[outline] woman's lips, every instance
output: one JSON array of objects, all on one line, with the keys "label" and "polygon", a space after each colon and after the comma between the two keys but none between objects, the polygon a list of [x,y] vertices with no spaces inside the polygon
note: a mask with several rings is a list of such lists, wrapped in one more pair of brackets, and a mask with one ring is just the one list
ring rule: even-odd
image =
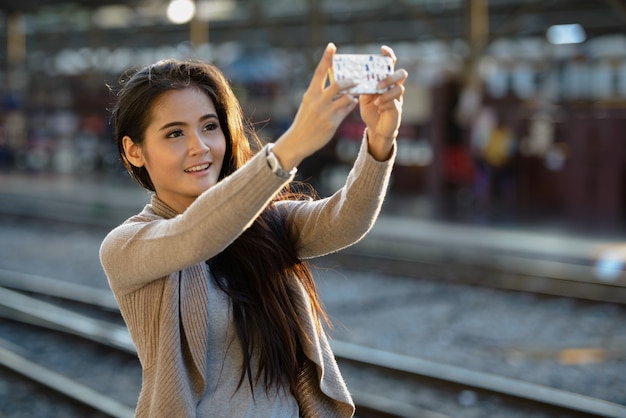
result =
[{"label": "woman's lips", "polygon": [[191,167],[184,170],[185,172],[190,173],[197,173],[202,172],[208,170],[211,165],[210,163],[203,163]]}]

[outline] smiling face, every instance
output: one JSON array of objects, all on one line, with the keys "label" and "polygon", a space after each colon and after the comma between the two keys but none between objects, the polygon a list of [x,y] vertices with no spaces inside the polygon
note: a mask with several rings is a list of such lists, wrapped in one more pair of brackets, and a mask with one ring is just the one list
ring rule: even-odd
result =
[{"label": "smiling face", "polygon": [[218,183],[226,148],[226,139],[213,102],[205,92],[193,87],[189,87],[182,89],[170,90],[159,96],[152,107],[148,124],[142,144],[134,144],[129,136],[122,138],[126,156],[131,164],[137,167],[145,167],[160,199],[180,214],[203,192]]}]

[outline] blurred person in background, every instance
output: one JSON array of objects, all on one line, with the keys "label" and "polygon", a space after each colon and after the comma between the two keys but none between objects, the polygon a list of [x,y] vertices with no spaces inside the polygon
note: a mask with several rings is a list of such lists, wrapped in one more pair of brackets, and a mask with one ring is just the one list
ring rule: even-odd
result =
[{"label": "blurred person in background", "polygon": [[[398,69],[381,82],[382,94],[355,97],[345,92],[356,84],[350,81],[327,84],[327,76],[336,48],[328,44],[290,127],[272,144],[263,145],[244,117],[240,106],[223,74],[213,65],[192,61],[164,60],[140,70],[122,81],[112,113],[119,153],[128,171],[142,186],[155,193],[144,210],[109,233],[101,245],[100,258],[137,350],[144,374],[136,412],[137,417],[352,417],[355,408],[328,343],[324,328],[329,325],[306,260],[337,251],[358,241],[370,230],[382,205],[396,153],[396,139],[400,124],[406,71]],[[366,128],[359,153],[344,187],[328,198],[319,199],[288,192],[298,165],[330,141],[340,123],[358,105]],[[392,49],[382,46],[382,53],[396,59]]]}]

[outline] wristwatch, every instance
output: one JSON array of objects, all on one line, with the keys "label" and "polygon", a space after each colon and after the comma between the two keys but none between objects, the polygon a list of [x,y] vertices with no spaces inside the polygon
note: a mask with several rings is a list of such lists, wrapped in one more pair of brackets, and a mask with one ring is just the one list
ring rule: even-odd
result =
[{"label": "wristwatch", "polygon": [[290,171],[285,171],[275,154],[273,153],[272,149],[274,145],[273,143],[269,143],[266,148],[266,157],[267,163],[273,173],[279,177],[283,179],[288,179],[297,173],[297,167],[292,168]]}]

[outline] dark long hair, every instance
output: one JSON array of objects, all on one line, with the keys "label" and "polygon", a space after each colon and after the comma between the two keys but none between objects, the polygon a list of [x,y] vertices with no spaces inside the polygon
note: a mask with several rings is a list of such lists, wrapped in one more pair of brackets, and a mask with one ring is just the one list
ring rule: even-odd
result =
[{"label": "dark long hair", "polygon": [[[271,203],[245,232],[223,251],[208,261],[213,277],[219,287],[228,294],[231,300],[237,333],[243,349],[243,367],[238,388],[247,377],[250,386],[263,379],[266,391],[273,387],[295,389],[299,370],[304,360],[300,338],[308,338],[293,297],[300,285],[306,290],[319,333],[322,322],[329,323],[319,299],[309,266],[299,259],[294,245],[287,233],[284,220],[275,204]],[[156,99],[169,90],[193,87],[205,92],[213,102],[226,139],[226,149],[220,180],[242,167],[261,146],[261,142],[248,120],[244,116],[240,105],[228,82],[220,70],[211,64],[195,61],[182,61],[170,59],[162,61],[128,75],[120,80],[120,88],[116,92],[117,99],[112,109],[116,143],[123,163],[132,177],[148,190],[156,191],[145,167],[134,167],[126,157],[122,142],[123,136],[129,136],[136,144],[141,144],[150,119],[152,106]],[[256,375],[252,376],[251,358],[258,355],[260,363]],[[274,200],[279,200],[294,197],[286,187]]]}]

